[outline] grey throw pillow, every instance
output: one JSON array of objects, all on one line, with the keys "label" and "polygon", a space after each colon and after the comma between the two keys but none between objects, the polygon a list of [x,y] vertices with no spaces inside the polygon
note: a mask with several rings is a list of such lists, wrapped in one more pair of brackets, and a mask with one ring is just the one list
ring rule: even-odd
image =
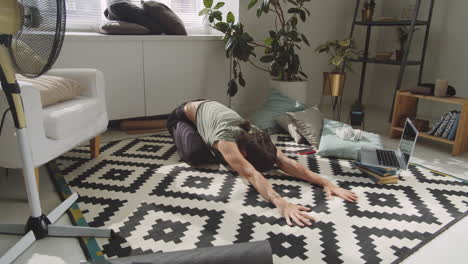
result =
[{"label": "grey throw pillow", "polygon": [[156,1],[148,1],[143,3],[143,9],[145,12],[145,14],[157,20],[162,27],[164,33],[168,35],[188,35],[184,25],[182,21],[170,8],[163,4]]},{"label": "grey throw pillow", "polygon": [[289,134],[293,139],[295,143],[299,144],[303,144],[307,143],[306,139],[299,133],[298,129],[290,116],[286,114],[282,114],[276,118],[276,121],[281,127],[282,128],[289,133]]},{"label": "grey throw pillow", "polygon": [[297,112],[288,112],[286,113],[293,121],[297,128],[299,132],[307,141],[312,147],[317,148],[319,146],[324,117],[322,113],[315,107],[311,107],[303,111]]},{"label": "grey throw pillow", "polygon": [[156,19],[146,14],[142,8],[131,3],[130,0],[111,0],[108,9],[105,10],[104,13],[107,19],[111,20],[115,20],[122,21],[139,24],[149,29],[151,34],[163,34],[162,26]]},{"label": "grey throw pillow", "polygon": [[101,25],[96,28],[97,32],[104,34],[115,35],[138,35],[149,34],[150,32],[151,31],[147,28],[141,25],[133,23],[121,21],[110,21]]}]

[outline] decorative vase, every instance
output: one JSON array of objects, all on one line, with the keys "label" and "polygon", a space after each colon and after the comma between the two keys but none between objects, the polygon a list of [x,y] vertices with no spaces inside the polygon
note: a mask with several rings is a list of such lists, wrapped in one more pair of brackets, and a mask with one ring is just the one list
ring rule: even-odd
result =
[{"label": "decorative vase", "polygon": [[344,73],[336,73],[324,72],[323,75],[324,80],[323,83],[323,95],[326,96],[343,96],[344,87],[346,78],[346,74]]},{"label": "decorative vase", "polygon": [[445,80],[437,79],[435,84],[434,95],[434,96],[439,97],[443,97],[447,96],[447,92],[449,84],[448,80]]},{"label": "decorative vase", "polygon": [[309,84],[309,82],[307,81],[283,81],[274,79],[270,79],[270,87],[279,90],[283,95],[307,105],[307,92]]},{"label": "decorative vase", "polygon": [[403,58],[404,52],[401,50],[396,50],[395,54],[396,58],[396,61],[401,61]]},{"label": "decorative vase", "polygon": [[363,22],[367,22],[372,21],[374,13],[374,9],[372,8],[364,8],[362,11],[362,20]]}]

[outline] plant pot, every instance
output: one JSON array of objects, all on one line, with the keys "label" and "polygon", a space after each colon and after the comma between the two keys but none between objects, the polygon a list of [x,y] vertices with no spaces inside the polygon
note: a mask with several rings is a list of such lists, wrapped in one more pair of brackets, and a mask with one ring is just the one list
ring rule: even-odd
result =
[{"label": "plant pot", "polygon": [[362,11],[362,21],[367,22],[365,21],[369,22],[367,21],[372,21],[374,13],[374,9],[372,8],[364,8]]},{"label": "plant pot", "polygon": [[344,87],[346,78],[346,74],[344,73],[336,73],[324,72],[323,75],[324,80],[323,81],[323,95],[326,96],[343,96]]},{"label": "plant pot", "polygon": [[307,105],[307,93],[309,85],[309,81],[284,81],[271,79],[270,82],[270,87],[279,90],[283,95]]},{"label": "plant pot", "polygon": [[396,50],[395,54],[396,56],[396,61],[401,61],[403,58],[404,52],[401,50]]}]

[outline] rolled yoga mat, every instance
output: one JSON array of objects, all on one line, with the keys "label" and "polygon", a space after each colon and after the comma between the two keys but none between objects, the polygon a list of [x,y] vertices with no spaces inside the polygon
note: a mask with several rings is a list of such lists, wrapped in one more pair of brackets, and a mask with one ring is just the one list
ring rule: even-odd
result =
[{"label": "rolled yoga mat", "polygon": [[180,251],[133,256],[116,259],[112,259],[101,261],[93,262],[93,264],[272,264],[272,250],[269,241],[258,241],[256,242],[242,243],[230,245]]}]

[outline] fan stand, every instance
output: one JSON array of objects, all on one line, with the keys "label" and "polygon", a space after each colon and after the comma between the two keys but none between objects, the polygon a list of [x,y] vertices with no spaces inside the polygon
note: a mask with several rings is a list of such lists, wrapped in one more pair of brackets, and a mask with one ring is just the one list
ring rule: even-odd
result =
[{"label": "fan stand", "polygon": [[23,164],[24,177],[29,206],[31,215],[26,224],[0,224],[0,233],[7,234],[24,235],[21,239],[0,258],[0,264],[7,264],[11,263],[32,245],[35,241],[48,236],[65,237],[103,237],[107,238],[111,237],[112,229],[106,229],[86,227],[68,226],[62,226],[53,224],[78,200],[78,194],[74,193],[57,207],[50,214],[46,216],[42,213],[39,195],[36,182],[32,157],[32,152],[29,143],[24,111],[20,89],[16,81],[15,74],[9,54],[7,46],[9,39],[4,35],[0,35],[0,75],[1,83],[10,107],[15,125]]}]

